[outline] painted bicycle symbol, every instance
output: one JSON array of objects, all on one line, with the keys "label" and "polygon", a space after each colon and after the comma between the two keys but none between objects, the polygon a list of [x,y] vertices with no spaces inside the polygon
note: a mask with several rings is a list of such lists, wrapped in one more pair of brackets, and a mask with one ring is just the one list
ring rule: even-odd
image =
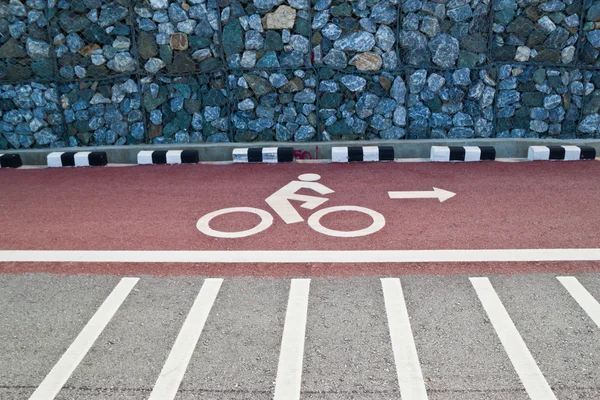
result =
[{"label": "painted bicycle symbol", "polygon": [[[314,230],[325,235],[344,238],[365,236],[381,230],[385,225],[385,219],[382,214],[368,208],[356,206],[335,206],[321,209],[310,216],[307,221],[308,225]],[[262,209],[250,207],[233,207],[219,210],[209,213],[200,218],[197,223],[197,229],[206,235],[219,238],[240,238],[250,236],[261,232],[269,228],[273,222],[272,214]],[[330,199],[323,197],[299,194],[298,190],[305,189],[312,190],[321,195],[335,193],[331,189],[318,182],[321,177],[316,174],[301,174],[296,181],[292,181],[274,193],[265,200],[273,210],[287,225],[305,221],[290,201],[292,200],[302,202],[301,207],[309,210],[313,210],[322,205]],[[321,224],[321,219],[328,214],[341,211],[353,211],[368,215],[372,220],[372,224],[366,228],[350,231],[341,231],[328,228]],[[248,213],[258,215],[261,220],[259,224],[250,229],[234,232],[219,231],[210,227],[210,222],[216,217],[232,213]]]}]

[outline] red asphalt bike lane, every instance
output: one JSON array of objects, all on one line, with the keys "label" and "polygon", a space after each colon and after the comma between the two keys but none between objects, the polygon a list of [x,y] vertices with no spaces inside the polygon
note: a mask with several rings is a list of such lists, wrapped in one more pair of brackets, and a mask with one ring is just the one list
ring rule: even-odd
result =
[{"label": "red asphalt bike lane", "polygon": [[[600,162],[445,163],[267,164],[146,166],[115,168],[78,168],[1,170],[0,177],[0,250],[398,250],[477,249],[596,248],[600,245],[600,186]],[[599,271],[597,262],[571,262],[567,263],[491,263],[475,267],[467,263],[382,265],[349,264],[281,265],[207,265],[115,264],[64,265],[44,263],[0,263],[0,271],[144,273],[288,275],[307,274],[322,275],[407,273],[467,273],[491,269],[496,272],[557,271]],[[305,219],[321,208],[347,205],[366,207],[381,213],[386,221],[384,229],[370,235],[356,238],[328,237],[311,229]],[[228,207],[254,207],[269,211],[274,217],[273,225],[265,231],[246,238],[226,239],[208,237],[197,230],[196,223],[205,214]],[[264,201],[268,196],[305,173],[320,174],[320,182],[335,192],[324,196],[304,189],[298,193],[329,198],[327,202],[313,211],[296,207],[305,222],[287,225]],[[325,227],[338,230],[355,230],[369,226],[372,219],[362,214],[344,211],[329,214],[320,221]],[[248,230],[259,222],[259,217],[237,213],[216,217],[210,227],[224,231]],[[442,203],[435,199],[389,199],[388,191],[431,191],[434,187],[454,192],[456,196]]]}]

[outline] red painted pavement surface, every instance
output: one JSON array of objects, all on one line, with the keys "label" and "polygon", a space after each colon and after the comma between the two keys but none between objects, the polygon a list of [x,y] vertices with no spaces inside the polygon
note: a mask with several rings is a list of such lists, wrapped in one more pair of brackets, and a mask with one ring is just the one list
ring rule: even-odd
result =
[{"label": "red painted pavement surface", "polygon": [[[600,162],[586,162],[472,163],[391,163],[322,164],[141,166],[118,168],[82,168],[1,170],[0,178],[0,250],[346,250],[576,248],[600,248]],[[264,199],[302,173],[316,173],[322,176],[320,182],[335,191],[323,207],[353,205],[371,208],[383,214],[387,225],[375,234],[358,238],[336,238],[316,233],[305,223],[286,225],[276,214],[272,228],[248,238],[220,239],[205,236],[196,229],[196,223],[203,214],[227,207],[256,207],[271,211]],[[562,263],[558,265],[529,263],[474,266],[466,264],[440,265],[278,265],[245,265],[212,266],[172,265],[166,270],[164,265],[101,265],[7,264],[0,264],[0,271],[103,272],[112,273],[200,273],[205,274],[310,275],[415,273],[470,273],[491,268],[499,272],[600,270],[597,263]],[[369,217],[349,212],[332,214],[322,219],[324,225],[337,230],[359,229],[370,224]],[[434,186],[457,194],[442,204],[436,199],[393,200],[388,197],[387,191],[430,191]],[[259,219],[244,213],[215,218],[212,227],[224,230],[249,229]],[[300,214],[306,219],[313,211],[301,209]]]}]

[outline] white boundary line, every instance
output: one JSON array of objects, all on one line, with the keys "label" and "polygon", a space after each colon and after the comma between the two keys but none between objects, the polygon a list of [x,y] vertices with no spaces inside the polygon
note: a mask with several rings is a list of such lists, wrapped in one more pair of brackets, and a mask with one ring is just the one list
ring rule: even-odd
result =
[{"label": "white boundary line", "polygon": [[556,277],[560,282],[571,295],[600,329],[600,303],[594,299],[594,298],[575,277]]},{"label": "white boundary line", "polygon": [[383,250],[313,251],[309,250],[287,251],[124,251],[90,251],[0,250],[0,262],[87,262],[152,263],[317,263],[388,263],[429,262],[530,262],[553,261],[600,261],[600,249],[596,248],[586,249],[508,249],[486,250]]},{"label": "white boundary line", "polygon": [[92,317],[77,337],[28,400],[50,400],[55,398],[69,378],[98,338],[133,288],[139,280],[139,278],[123,278]]},{"label": "white boundary line", "polygon": [[275,388],[274,400],[296,400],[300,399],[301,384],[305,335],[310,283],[310,279],[292,279],[291,284],[282,339],[281,348],[278,365]]},{"label": "white boundary line", "polygon": [[401,398],[415,400],[427,400],[427,394],[410,322],[401,284],[400,279],[396,278],[383,278],[381,280],[390,335],[394,356],[400,390]]},{"label": "white boundary line", "polygon": [[223,279],[206,279],[184,322],[176,340],[163,367],[149,398],[149,400],[163,400],[174,399],[178,390],[205,324],[212,307],[220,289]]},{"label": "white boundary line", "polygon": [[551,400],[556,398],[534,359],[490,282],[488,278],[480,277],[475,278],[469,278],[504,348],[528,394],[531,400]]}]

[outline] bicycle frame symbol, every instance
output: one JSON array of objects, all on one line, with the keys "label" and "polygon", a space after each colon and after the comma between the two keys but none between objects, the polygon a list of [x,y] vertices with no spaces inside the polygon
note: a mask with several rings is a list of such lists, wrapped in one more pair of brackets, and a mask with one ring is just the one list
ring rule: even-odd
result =
[{"label": "bicycle frame symbol", "polygon": [[[382,214],[368,208],[356,206],[336,206],[321,209],[310,216],[307,221],[308,225],[314,230],[325,235],[344,238],[365,236],[381,230],[385,225],[385,219]],[[262,209],[250,207],[233,207],[219,210],[209,213],[200,218],[197,223],[197,229],[206,235],[219,238],[240,238],[250,236],[261,232],[269,228],[273,222],[272,214]],[[290,201],[292,200],[301,202],[300,207],[310,210],[314,210],[329,200],[329,198],[309,195],[298,194],[298,190],[305,189],[312,190],[323,196],[335,192],[331,189],[318,182],[321,177],[316,174],[301,174],[296,181],[292,181],[274,193],[265,200],[273,210],[287,225],[305,221]],[[322,225],[320,221],[326,215],[340,211],[353,211],[363,213],[371,217],[373,221],[369,227],[352,231],[341,231],[328,228]],[[238,213],[241,212],[259,215],[261,220],[259,224],[248,230],[233,232],[218,231],[210,227],[210,223],[215,217],[231,213]]]}]

